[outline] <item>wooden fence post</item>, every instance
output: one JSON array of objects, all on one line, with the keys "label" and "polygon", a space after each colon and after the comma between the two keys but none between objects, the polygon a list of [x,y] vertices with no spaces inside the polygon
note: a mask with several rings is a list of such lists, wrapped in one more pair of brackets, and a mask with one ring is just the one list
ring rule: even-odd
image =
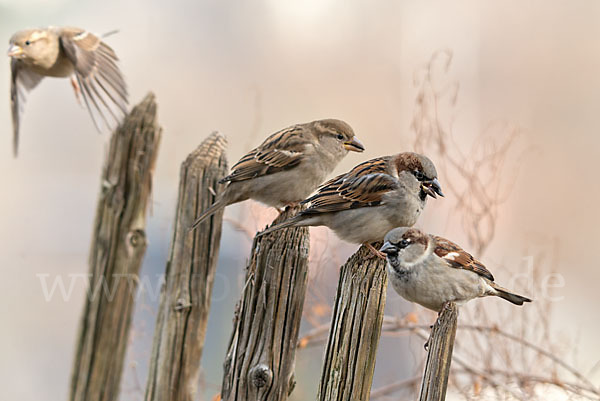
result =
[{"label": "wooden fence post", "polygon": [[[293,373],[298,335],[306,289],[308,274],[309,237],[307,228],[289,228],[254,239],[250,261],[246,271],[246,282],[234,316],[234,327],[224,365],[224,373],[221,394],[222,400],[227,401],[265,400],[274,401],[285,400],[294,387]],[[301,208],[295,207],[283,212],[272,224],[278,223],[296,214]]]},{"label": "wooden fence post", "polygon": [[374,372],[376,354],[382,326],[387,284],[386,261],[380,258],[374,258],[368,249],[363,246],[341,268],[340,277],[329,335],[327,343],[317,400],[324,401],[368,400]]},{"label": "wooden fence post", "polygon": [[71,401],[111,401],[117,399],[131,320],[133,313],[139,272],[146,249],[145,225],[147,206],[150,199],[152,175],[161,134],[156,118],[157,107],[154,95],[150,93],[130,113],[112,135],[107,159],[102,172],[101,185],[89,260],[90,286],[79,329],[69,397]]},{"label": "wooden fence post", "polygon": [[166,268],[165,282],[162,288],[145,396],[145,401],[193,401],[195,396],[210,304],[214,276],[216,268],[220,242],[223,211],[216,213],[192,232],[188,231],[197,216],[211,205],[221,186],[217,181],[227,174],[227,163],[225,155],[226,140],[220,133],[214,132],[181,164],[178,201],[171,249]]},{"label": "wooden fence post", "polygon": [[428,341],[428,354],[421,387],[420,396],[420,401],[441,401],[445,399],[452,356],[454,341],[457,328],[458,309],[455,303],[451,303],[444,308],[433,326],[430,337]]}]

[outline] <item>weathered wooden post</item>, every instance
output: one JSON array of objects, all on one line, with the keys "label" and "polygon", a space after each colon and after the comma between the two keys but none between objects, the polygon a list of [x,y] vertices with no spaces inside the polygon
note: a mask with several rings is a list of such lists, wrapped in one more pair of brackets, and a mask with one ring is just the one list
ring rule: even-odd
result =
[{"label": "weathered wooden post", "polygon": [[225,155],[226,140],[220,133],[214,132],[181,164],[178,202],[170,255],[166,268],[166,279],[162,289],[145,396],[145,401],[193,401],[195,396],[210,304],[213,283],[218,257],[222,223],[222,211],[213,215],[192,232],[188,231],[197,216],[211,205],[221,186],[217,181],[227,174],[227,163]]},{"label": "weathered wooden post", "polygon": [[[307,228],[289,228],[254,239],[250,261],[246,271],[246,282],[235,313],[234,327],[224,365],[224,374],[221,393],[222,400],[227,401],[265,400],[274,401],[285,400],[294,387],[293,375],[296,347],[306,289],[308,274],[309,237]],[[301,208],[289,208],[272,223],[277,223],[296,214]]]},{"label": "weathered wooden post", "polygon": [[458,309],[455,303],[449,303],[442,311],[435,323],[432,329],[428,343],[428,354],[421,387],[420,396],[420,401],[441,401],[445,399],[452,356],[453,347],[457,328]]},{"label": "weathered wooden post", "polygon": [[376,354],[382,326],[387,284],[386,261],[380,258],[373,257],[368,249],[363,246],[341,267],[340,277],[326,350],[317,399],[321,401],[337,400],[368,400],[374,372]]},{"label": "weathered wooden post", "polygon": [[133,108],[122,124],[112,135],[107,159],[102,171],[100,196],[98,202],[89,260],[90,286],[79,329],[69,397],[71,401],[111,401],[117,399],[131,320],[133,313],[139,272],[146,249],[145,227],[147,206],[150,199],[152,178],[161,132],[157,122],[155,97],[150,92],[140,104]]}]

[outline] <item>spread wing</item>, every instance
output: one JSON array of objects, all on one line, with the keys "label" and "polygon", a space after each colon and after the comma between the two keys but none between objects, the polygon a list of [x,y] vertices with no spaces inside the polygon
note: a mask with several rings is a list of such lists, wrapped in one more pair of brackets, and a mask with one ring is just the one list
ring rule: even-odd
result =
[{"label": "spread wing", "polygon": [[309,203],[309,207],[301,213],[305,215],[332,212],[379,205],[383,200],[384,195],[398,188],[399,185],[397,179],[388,173],[389,157],[382,157],[367,161],[358,165],[348,172],[332,179],[321,186],[316,194],[301,203]]},{"label": "spread wing", "polygon": [[20,119],[23,111],[23,107],[26,99],[25,95],[39,84],[43,77],[40,75],[24,67],[22,61],[12,58],[11,61],[11,86],[10,90],[11,106],[13,129],[13,151],[15,158],[18,154]]},{"label": "spread wing", "polygon": [[220,183],[229,182],[242,181],[257,177],[271,174],[293,168],[301,162],[307,146],[310,143],[303,134],[304,129],[301,125],[293,126],[277,132],[268,137],[261,145],[248,153],[237,162],[232,168],[231,174],[221,180]]},{"label": "spread wing", "polygon": [[492,281],[495,281],[493,276],[482,263],[473,258],[473,256],[454,243],[444,238],[436,236],[433,236],[436,242],[436,246],[434,253],[448,263],[449,266],[453,268],[463,269],[472,271]]},{"label": "spread wing", "polygon": [[74,66],[76,79],[85,103],[96,126],[99,129],[95,114],[99,115],[107,127],[113,127],[114,123],[109,123],[106,114],[110,115],[115,123],[119,124],[127,113],[128,96],[126,84],[122,74],[117,65],[118,58],[113,50],[96,36],[84,30],[76,28],[62,28],[59,35],[62,48],[67,56]]}]

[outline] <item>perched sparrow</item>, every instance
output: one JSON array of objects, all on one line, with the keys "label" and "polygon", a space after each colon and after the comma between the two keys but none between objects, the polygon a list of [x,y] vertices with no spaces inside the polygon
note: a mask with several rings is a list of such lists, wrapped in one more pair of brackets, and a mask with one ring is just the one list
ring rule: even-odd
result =
[{"label": "perched sparrow", "polygon": [[326,119],[292,126],[272,134],[258,147],[249,152],[233,166],[231,174],[221,180],[220,183],[227,183],[227,187],[218,197],[214,204],[210,207],[194,222],[192,229],[196,227],[205,219],[220,209],[228,205],[250,199],[259,201],[269,206],[279,207],[298,203],[312,192],[336,166],[349,151],[361,152],[365,149],[362,144],[354,135],[352,128],[345,122],[334,119]]},{"label": "perched sparrow", "polygon": [[424,155],[408,152],[391,156],[376,158],[359,164],[350,171],[327,182],[320,187],[317,193],[304,201],[309,204],[308,208],[297,215],[260,233],[260,235],[291,226],[316,226],[325,225],[334,231],[340,238],[349,242],[364,244],[377,254],[378,253],[369,243],[382,240],[387,232],[398,226],[413,226],[425,206],[428,195],[434,198],[438,195],[443,196],[433,163]]},{"label": "perched sparrow", "polygon": [[116,63],[118,59],[113,50],[96,36],[82,29],[66,27],[51,27],[43,29],[30,29],[17,32],[11,37],[8,55],[11,59],[11,99],[13,126],[13,150],[16,157],[18,149],[19,121],[25,98],[25,94],[37,86],[43,77],[70,77],[77,99],[81,94],[95,124],[98,127],[94,114],[98,114],[107,126],[111,126],[104,114],[109,113],[118,125],[127,111],[127,91],[125,81]]},{"label": "perched sparrow", "polygon": [[532,302],[528,298],[514,294],[496,284],[492,275],[483,265],[457,245],[441,237],[426,234],[415,228],[400,227],[390,231],[385,237],[385,241],[380,251],[386,253],[388,262],[387,267],[391,282],[397,293],[409,301],[417,303],[429,309],[440,312],[446,302],[455,302],[461,304],[478,297],[491,296],[497,296],[517,305],[521,305],[525,302]]}]

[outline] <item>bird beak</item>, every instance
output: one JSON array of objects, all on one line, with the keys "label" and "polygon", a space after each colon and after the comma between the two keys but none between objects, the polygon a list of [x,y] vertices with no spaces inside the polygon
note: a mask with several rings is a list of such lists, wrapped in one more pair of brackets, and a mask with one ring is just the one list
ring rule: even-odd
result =
[{"label": "bird beak", "polygon": [[434,198],[437,198],[437,195],[444,197],[444,195],[442,192],[440,184],[436,177],[432,180],[424,181],[421,186],[423,191],[428,195]]},{"label": "bird beak", "polygon": [[394,245],[393,245],[388,241],[386,241],[380,249],[379,251],[384,253],[387,255],[393,254],[397,254],[398,252],[398,248]]},{"label": "bird beak", "polygon": [[359,152],[363,152],[365,149],[363,144],[355,137],[353,137],[351,141],[344,142],[344,146],[346,150],[350,151]]},{"label": "bird beak", "polygon": [[20,46],[16,45],[11,45],[8,50],[7,55],[9,57],[18,57],[23,54],[23,50]]}]

